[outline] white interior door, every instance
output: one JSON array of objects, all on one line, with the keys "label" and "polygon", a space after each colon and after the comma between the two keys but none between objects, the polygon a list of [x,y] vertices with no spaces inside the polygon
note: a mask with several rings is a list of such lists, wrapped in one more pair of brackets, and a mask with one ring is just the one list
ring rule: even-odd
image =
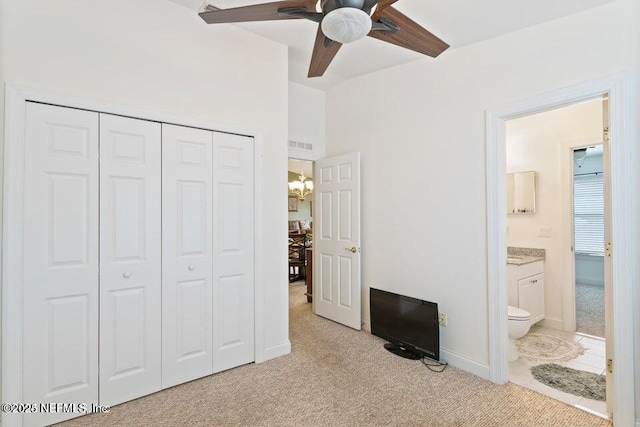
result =
[{"label": "white interior door", "polygon": [[213,185],[214,285],[213,289],[214,371],[217,372],[254,361],[254,180],[254,149],[253,138],[236,135],[213,132],[213,143],[214,181]]},{"label": "white interior door", "polygon": [[[26,102],[24,208],[23,333],[23,402],[36,403],[72,402],[98,404],[98,128],[98,113]],[[24,426],[50,424],[81,415],[72,413],[56,414],[37,413],[24,415]]]},{"label": "white interior door", "polygon": [[161,150],[160,139],[161,131],[159,123],[104,114],[100,115],[100,405],[113,405],[161,390]]},{"label": "white interior door", "polygon": [[162,384],[164,388],[205,376],[213,373],[212,333],[212,270],[213,266],[212,203],[213,157],[212,132],[193,128],[163,124],[163,202],[163,302]]},{"label": "white interior door", "polygon": [[316,314],[358,330],[361,330],[361,269],[360,238],[360,156],[358,152],[346,155],[315,161],[314,182],[315,187],[314,194],[315,212],[313,242],[314,247],[313,296],[314,310]]}]

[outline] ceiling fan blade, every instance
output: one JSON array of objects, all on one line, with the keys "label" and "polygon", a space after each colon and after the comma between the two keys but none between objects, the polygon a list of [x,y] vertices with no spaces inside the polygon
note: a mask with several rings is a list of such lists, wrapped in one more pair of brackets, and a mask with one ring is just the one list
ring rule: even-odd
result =
[{"label": "ceiling fan blade", "polygon": [[450,46],[393,7],[388,7],[378,13],[379,19],[384,19],[394,22],[399,28],[397,32],[379,31],[373,31],[369,32],[368,36],[412,50],[435,58]]},{"label": "ceiling fan blade", "polygon": [[315,42],[309,70],[308,77],[318,77],[322,76],[342,45],[342,44],[329,39],[323,33],[320,26],[318,26],[318,30]]},{"label": "ceiling fan blade", "polygon": [[366,13],[370,13],[371,9],[377,4],[379,3],[379,0],[364,0],[362,10],[366,12]]},{"label": "ceiling fan blade", "polygon": [[376,11],[372,17],[373,20],[376,21],[379,19],[379,12],[381,12],[385,9],[393,4],[399,0],[380,0],[377,2],[377,6]]},{"label": "ceiling fan blade", "polygon": [[202,19],[209,24],[220,23],[228,23],[258,21],[280,20],[291,19],[300,19],[300,16],[286,15],[282,15],[278,13],[278,9],[289,8],[304,7],[310,12],[315,12],[315,7],[316,1],[308,0],[288,0],[286,1],[281,1],[227,9],[206,11],[198,14]]}]

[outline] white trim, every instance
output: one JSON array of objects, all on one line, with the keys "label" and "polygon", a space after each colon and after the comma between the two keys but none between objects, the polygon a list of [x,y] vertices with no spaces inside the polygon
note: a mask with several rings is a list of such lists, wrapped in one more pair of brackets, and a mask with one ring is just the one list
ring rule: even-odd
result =
[{"label": "white trim", "polygon": [[546,328],[560,330],[564,329],[563,328],[563,320],[562,318],[552,317],[546,316],[540,323],[540,325]]},{"label": "white trim", "polygon": [[583,284],[585,285],[596,286],[604,288],[603,284],[601,283],[602,281],[600,277],[588,276],[576,276],[575,283]]},{"label": "white trim", "polygon": [[636,419],[635,423],[635,427],[640,427],[640,419]]},{"label": "white trim", "polygon": [[591,414],[604,419],[612,421],[611,420],[611,418],[607,415],[587,407],[579,404],[575,404],[574,407]]},{"label": "white trim", "polygon": [[313,161],[319,160],[323,157],[314,150],[312,151],[308,151],[292,148],[288,148],[288,158],[302,160]]},{"label": "white trim", "polygon": [[[487,110],[486,119],[486,130],[487,216],[487,263],[489,342],[489,380],[495,383],[503,384],[507,382],[509,374],[508,367],[508,334],[507,313],[508,299],[506,282],[507,274],[506,243],[507,239],[506,192],[506,170],[505,131],[504,120],[494,112]],[[502,140],[501,144],[491,142]]]},{"label": "white trim", "polygon": [[275,346],[270,347],[265,349],[262,353],[263,358],[260,362],[256,361],[256,363],[260,363],[282,356],[286,355],[291,353],[291,344],[289,340]]},{"label": "white trim", "polygon": [[452,366],[471,373],[484,379],[490,379],[490,370],[489,366],[477,362],[450,350],[440,347],[440,355],[441,361],[446,362]]},{"label": "white trim", "polygon": [[[445,362],[454,367],[461,369],[485,379],[489,379],[490,375],[490,370],[488,365],[482,364],[459,354],[459,353],[440,347],[440,361]],[[363,329],[367,331],[372,336],[370,332],[370,320],[363,320]]]},{"label": "white trim", "polygon": [[[23,234],[23,197],[24,145],[25,103],[22,94],[15,88],[7,85],[5,89],[4,179],[3,210],[3,250],[2,309],[2,397],[4,402],[23,402],[22,395],[22,274]],[[22,424],[22,414],[3,413],[1,421],[4,427],[18,426]],[[19,325],[19,327],[7,327],[10,325]]]},{"label": "white trim", "polygon": [[[6,90],[12,90],[23,101],[31,101],[111,114],[146,120],[197,128],[219,132],[236,134],[246,136],[255,137],[260,134],[259,130],[251,127],[229,124],[197,119],[135,107],[94,100],[26,87],[7,83]],[[12,107],[7,101],[6,107]]]},{"label": "white trim", "polygon": [[262,210],[263,202],[262,197],[263,193],[261,185],[264,180],[262,178],[262,160],[264,156],[264,146],[261,134],[257,131],[254,136],[254,335],[254,350],[255,364],[264,361],[264,344],[265,338],[264,323],[264,277],[262,255],[263,251],[261,250],[263,241],[261,232],[262,228]]},{"label": "white trim", "polygon": [[633,243],[630,238],[632,229],[630,195],[633,190],[631,162],[631,144],[634,139],[631,117],[630,87],[633,76],[629,73],[619,73],[492,109],[486,111],[487,218],[489,341],[490,380],[502,384],[508,380],[508,365],[506,357],[507,336],[505,332],[507,326],[506,311],[506,235],[505,164],[505,145],[504,124],[508,120],[596,98],[608,93],[610,101],[611,135],[612,203],[612,240],[615,244],[613,261],[614,347],[616,369],[614,375],[615,400],[613,406],[617,425],[632,425],[635,419],[634,385],[635,371],[633,360],[633,298],[632,279],[634,252]]},{"label": "white trim", "polygon": [[[254,177],[256,185],[254,190],[255,228],[254,238],[255,294],[255,338],[254,358],[258,362],[290,353],[290,341],[275,347],[264,349],[264,295],[263,264],[260,231],[262,226],[262,191],[260,175],[262,171],[263,145],[261,134],[257,129],[194,119],[132,107],[91,100],[9,84],[5,84],[4,180],[3,213],[2,330],[2,397],[4,402],[22,402],[22,276],[23,254],[22,248],[23,222],[24,134],[26,101],[32,101],[118,115],[247,136],[254,138]],[[3,413],[0,425],[6,427],[22,425],[22,415]]]},{"label": "white trim", "polygon": [[561,209],[562,227],[561,234],[562,244],[561,255],[563,258],[563,265],[566,266],[564,281],[561,285],[562,295],[562,314],[563,320],[562,329],[570,333],[576,330],[575,278],[575,260],[574,253],[571,249],[573,245],[574,226],[573,207],[573,148],[572,144],[568,144],[562,147],[562,151],[561,160],[562,164],[561,171],[561,201],[560,205]]}]

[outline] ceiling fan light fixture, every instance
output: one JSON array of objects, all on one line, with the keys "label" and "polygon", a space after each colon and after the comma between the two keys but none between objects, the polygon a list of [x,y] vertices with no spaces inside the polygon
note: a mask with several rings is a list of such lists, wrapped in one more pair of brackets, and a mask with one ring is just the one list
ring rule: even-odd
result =
[{"label": "ceiling fan light fixture", "polygon": [[343,7],[331,11],[324,17],[321,24],[322,32],[330,39],[343,44],[351,43],[365,37],[371,31],[372,23],[370,16],[362,10],[350,7]]}]

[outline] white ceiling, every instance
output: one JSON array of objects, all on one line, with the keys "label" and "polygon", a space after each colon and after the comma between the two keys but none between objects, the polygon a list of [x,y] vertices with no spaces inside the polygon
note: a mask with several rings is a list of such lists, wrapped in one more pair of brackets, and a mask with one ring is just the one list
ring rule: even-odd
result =
[{"label": "white ceiling", "polygon": [[[502,35],[517,30],[608,3],[615,0],[543,0],[529,1],[505,0],[400,0],[393,6],[449,44],[453,49]],[[318,25],[308,20],[289,20],[216,25],[236,25],[261,36],[289,46],[289,80],[318,89],[325,90],[340,82],[354,77],[428,57],[369,37],[349,45],[343,46],[323,77],[308,79],[306,76]],[[264,0],[205,0],[206,2],[222,9],[269,2]],[[202,5],[203,0],[170,0],[195,9]]]}]

